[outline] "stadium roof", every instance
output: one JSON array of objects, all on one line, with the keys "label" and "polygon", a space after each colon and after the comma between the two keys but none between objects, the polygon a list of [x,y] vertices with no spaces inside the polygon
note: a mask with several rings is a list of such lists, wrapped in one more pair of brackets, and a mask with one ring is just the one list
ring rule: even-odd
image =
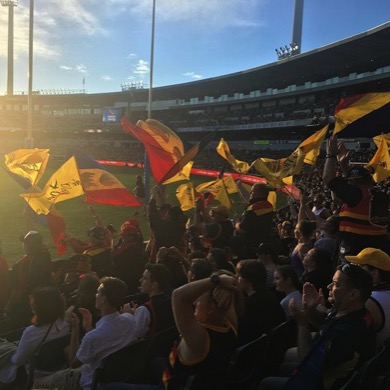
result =
[{"label": "stadium roof", "polygon": [[158,100],[178,98],[188,98],[200,96],[219,96],[225,94],[231,95],[236,92],[246,93],[256,90],[265,90],[269,88],[284,88],[290,85],[301,85],[308,81],[321,81],[338,76],[342,77],[354,73],[361,73],[371,71],[390,65],[390,21],[370,30],[311,51],[259,67],[231,74],[183,84],[173,85],[153,89],[154,99]]}]

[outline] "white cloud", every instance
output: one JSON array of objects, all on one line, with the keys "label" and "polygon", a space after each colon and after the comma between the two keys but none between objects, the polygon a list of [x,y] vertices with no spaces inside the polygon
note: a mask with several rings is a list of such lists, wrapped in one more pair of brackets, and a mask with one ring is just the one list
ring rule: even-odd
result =
[{"label": "white cloud", "polygon": [[102,75],[101,78],[102,80],[107,81],[112,81],[112,80],[111,76],[107,75]]},{"label": "white cloud", "polygon": [[80,73],[85,75],[86,73],[87,75],[87,67],[85,65],[81,64],[80,64],[76,66],[76,70]]},{"label": "white cloud", "polygon": [[149,63],[146,61],[141,59],[140,61],[139,59],[134,68],[133,74],[134,73],[140,75],[141,77],[144,75],[149,73]]},{"label": "white cloud", "polygon": [[127,58],[131,58],[138,57],[138,55],[134,53],[129,53],[131,54],[128,54]]},{"label": "white cloud", "polygon": [[198,80],[203,78],[203,76],[199,74],[197,74],[194,72],[187,72],[182,75],[184,76],[192,78],[190,79],[194,79]]},{"label": "white cloud", "polygon": [[61,64],[60,69],[67,71],[72,70],[72,67],[64,65],[62,65]]}]

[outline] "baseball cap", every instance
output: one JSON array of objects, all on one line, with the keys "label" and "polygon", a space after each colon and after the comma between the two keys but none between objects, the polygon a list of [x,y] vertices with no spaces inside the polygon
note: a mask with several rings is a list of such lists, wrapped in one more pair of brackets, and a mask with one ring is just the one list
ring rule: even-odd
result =
[{"label": "baseball cap", "polygon": [[363,249],[360,253],[355,256],[345,256],[345,259],[349,262],[362,265],[369,265],[376,268],[386,271],[390,271],[390,259],[389,255],[380,249],[368,247],[368,248]]},{"label": "baseball cap", "polygon": [[230,216],[229,215],[229,209],[224,205],[220,204],[216,206],[211,208],[210,211],[213,211],[214,213],[218,213],[226,217]]},{"label": "baseball cap", "polygon": [[357,166],[359,167],[354,167],[351,169],[350,170],[347,175],[347,179],[359,179],[364,178],[371,177],[371,175],[369,171],[363,167]]}]

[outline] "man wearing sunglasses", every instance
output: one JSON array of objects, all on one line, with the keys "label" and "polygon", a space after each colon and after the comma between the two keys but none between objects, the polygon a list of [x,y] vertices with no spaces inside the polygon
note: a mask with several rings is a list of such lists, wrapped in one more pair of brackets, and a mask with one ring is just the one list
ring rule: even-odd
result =
[{"label": "man wearing sunglasses", "polygon": [[[363,362],[373,356],[375,349],[375,334],[372,317],[365,307],[365,302],[370,296],[372,289],[372,277],[359,266],[352,264],[347,264],[337,268],[331,282],[328,286],[329,292],[329,302],[333,308],[327,314],[324,309],[322,291],[318,292],[312,284],[306,283],[303,288],[302,305],[302,310],[298,309],[294,301],[290,300],[290,310],[291,314],[298,324],[298,354],[301,361],[290,378],[265,378],[258,390],[269,389],[294,389],[298,388],[307,389],[338,389],[347,381],[353,370],[358,369]],[[317,325],[322,323],[313,340],[309,324]]]}]

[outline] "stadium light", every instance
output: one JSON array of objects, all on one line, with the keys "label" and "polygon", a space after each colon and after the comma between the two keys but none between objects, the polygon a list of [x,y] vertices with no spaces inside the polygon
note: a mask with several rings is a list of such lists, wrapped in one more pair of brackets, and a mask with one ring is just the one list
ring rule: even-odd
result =
[{"label": "stadium light", "polygon": [[1,5],[9,8],[8,11],[8,44],[7,67],[7,95],[12,96],[14,93],[14,44],[14,7],[18,5],[18,0],[1,0]]}]

